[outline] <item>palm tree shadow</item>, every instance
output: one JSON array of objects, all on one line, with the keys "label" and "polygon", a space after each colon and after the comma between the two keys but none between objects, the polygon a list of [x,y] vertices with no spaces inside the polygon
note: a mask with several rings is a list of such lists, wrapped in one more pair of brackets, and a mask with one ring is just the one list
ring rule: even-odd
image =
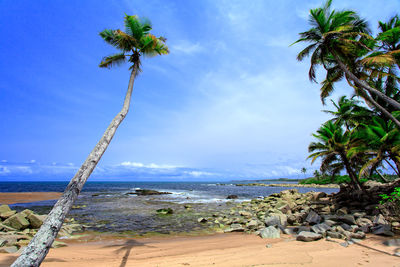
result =
[{"label": "palm tree shadow", "polygon": [[114,252],[117,254],[121,253],[121,252],[125,251],[125,253],[122,259],[121,263],[119,267],[125,267],[132,249],[135,247],[142,246],[153,247],[155,246],[151,246],[145,245],[145,244],[132,239],[129,240],[128,240],[123,244],[116,245],[112,245],[104,246],[104,248],[116,247],[120,247]]},{"label": "palm tree shadow", "polygon": [[[354,242],[354,245],[357,245],[365,248],[370,249],[374,251],[379,252],[385,254],[389,256],[400,257],[400,256],[397,255],[393,253],[393,254],[379,249],[373,248],[373,247],[362,244],[361,244],[358,242]],[[399,252],[400,248],[398,248],[394,251]]]}]

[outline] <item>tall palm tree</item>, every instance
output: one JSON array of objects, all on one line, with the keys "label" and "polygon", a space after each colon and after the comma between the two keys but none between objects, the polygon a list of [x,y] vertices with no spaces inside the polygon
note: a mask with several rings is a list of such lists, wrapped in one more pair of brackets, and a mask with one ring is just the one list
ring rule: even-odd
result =
[{"label": "tall palm tree", "polygon": [[340,11],[331,10],[331,6],[332,0],[328,0],[323,7],[310,10],[310,17],[309,21],[312,26],[310,30],[300,33],[300,39],[293,43],[304,42],[309,42],[310,44],[298,54],[297,59],[300,61],[311,54],[311,64],[309,72],[309,76],[310,80],[316,82],[316,66],[321,65],[326,69],[331,71],[336,79],[340,79],[345,75],[347,79],[351,80],[359,88],[379,97],[384,101],[398,110],[400,110],[400,103],[374,88],[351,71],[355,62],[348,61],[354,58],[354,53],[361,48],[365,49],[369,49],[367,45],[362,44],[361,39],[373,39],[369,35],[369,29],[366,22],[362,19],[353,11],[346,10]]},{"label": "tall palm tree", "polygon": [[124,19],[125,25],[125,32],[118,30],[105,30],[99,33],[105,41],[121,51],[120,53],[105,57],[101,62],[99,66],[109,68],[115,65],[118,65],[128,60],[131,64],[130,68],[131,72],[130,79],[122,110],[117,114],[108,127],[100,140],[72,179],[61,197],[50,212],[40,229],[23,252],[12,265],[20,267],[24,266],[39,266],[44,259],[48,252],[62,225],[65,218],[68,213],[86,181],[96,166],[112,139],[118,127],[127,114],[129,108],[133,85],[135,78],[140,71],[140,63],[141,56],[153,56],[157,55],[168,54],[168,48],[163,37],[156,37],[149,32],[152,28],[150,20],[140,19],[136,16],[130,16],[126,15]]},{"label": "tall palm tree", "polygon": [[324,172],[330,170],[330,166],[335,166],[335,171],[336,173],[345,168],[350,177],[352,186],[359,191],[362,188],[350,160],[347,155],[350,147],[351,133],[347,131],[343,131],[342,127],[330,121],[328,121],[317,130],[317,134],[312,134],[319,142],[312,142],[308,149],[311,154],[307,157],[312,159],[312,164],[317,158],[321,158],[321,171]]}]

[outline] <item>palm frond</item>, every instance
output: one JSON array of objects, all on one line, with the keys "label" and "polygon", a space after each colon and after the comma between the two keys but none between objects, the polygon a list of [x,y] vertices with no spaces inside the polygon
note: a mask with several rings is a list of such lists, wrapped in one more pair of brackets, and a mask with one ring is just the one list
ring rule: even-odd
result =
[{"label": "palm frond", "polygon": [[108,56],[103,58],[99,65],[99,67],[105,68],[109,68],[120,65],[126,62],[126,55],[123,53],[118,53],[120,54],[116,54]]}]

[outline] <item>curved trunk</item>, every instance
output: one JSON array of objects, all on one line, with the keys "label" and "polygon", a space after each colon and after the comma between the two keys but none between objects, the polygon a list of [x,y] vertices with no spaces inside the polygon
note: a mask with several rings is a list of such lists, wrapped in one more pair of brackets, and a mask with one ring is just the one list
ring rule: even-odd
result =
[{"label": "curved trunk", "polygon": [[383,93],[376,89],[369,86],[366,82],[361,80],[352,73],[347,67],[340,59],[336,53],[332,52],[331,52],[340,67],[351,80],[353,80],[356,85],[361,87],[363,88],[372,94],[376,95],[387,103],[395,108],[397,109],[395,110],[400,110],[400,103],[389,97]]},{"label": "curved trunk", "polygon": [[68,185],[63,194],[54,206],[46,218],[43,224],[36,234],[22,253],[11,266],[16,267],[24,267],[39,266],[46,256],[64,221],[78,195],[82,189],[86,181],[96,166],[112,139],[118,127],[128,113],[134,80],[136,75],[137,69],[135,66],[131,73],[129,84],[122,109],[114,118],[99,141]]},{"label": "curved trunk", "polygon": [[397,170],[396,170],[393,168],[398,176],[400,177],[400,162],[397,160],[396,155],[395,155],[391,153],[392,154],[389,154],[390,159],[395,163]]},{"label": "curved trunk", "polygon": [[356,175],[353,171],[351,167],[350,163],[347,158],[345,154],[340,153],[340,157],[341,157],[344,164],[347,172],[349,175],[353,185],[355,189],[360,190],[362,190],[361,184],[360,184],[358,179]]},{"label": "curved trunk", "polygon": [[384,116],[393,121],[393,122],[400,131],[400,122],[388,111],[383,107],[377,103],[374,99],[365,92],[364,91],[362,88],[358,87],[360,92],[361,97],[365,98],[363,99],[369,102],[380,111],[381,111]]},{"label": "curved trunk", "polygon": [[[397,175],[399,178],[400,176],[400,172],[399,174],[400,169],[396,170],[396,168],[389,162],[391,161],[389,161],[386,159],[385,158],[386,163],[390,166]],[[396,166],[396,167],[400,167],[400,166]]]}]

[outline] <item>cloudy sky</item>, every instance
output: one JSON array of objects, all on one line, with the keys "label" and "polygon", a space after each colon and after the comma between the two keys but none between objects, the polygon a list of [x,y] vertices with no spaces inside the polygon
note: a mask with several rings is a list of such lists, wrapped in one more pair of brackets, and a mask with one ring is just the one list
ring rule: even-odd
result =
[{"label": "cloudy sky", "polygon": [[[124,13],[148,17],[152,20],[154,33],[166,37],[171,53],[165,56],[143,60],[143,73],[136,79],[130,112],[121,125],[91,179],[154,180],[222,180],[280,177],[302,177],[299,171],[304,165],[310,174],[317,166],[311,166],[307,159],[307,148],[312,139],[311,134],[329,117],[320,110],[331,108],[322,106],[319,97],[319,85],[310,83],[307,76],[308,62],[296,62],[296,55],[304,45],[288,46],[298,38],[298,33],[308,29],[308,10],[321,5],[323,1],[273,0],[236,1],[232,0],[167,1],[163,0],[86,1],[4,0],[0,2],[0,51],[1,55],[0,66],[0,180],[69,180],[96,143],[116,113],[120,110],[129,78],[128,65],[110,70],[97,68],[102,56],[114,53],[114,49],[102,41],[97,33],[106,28],[116,29],[123,28]],[[333,4],[335,9],[353,9],[369,21],[372,29],[377,29],[377,20],[386,20],[400,9],[400,0],[365,0],[354,1],[336,0]],[[344,94],[351,95],[351,90],[344,84],[337,87],[332,99]]]}]

